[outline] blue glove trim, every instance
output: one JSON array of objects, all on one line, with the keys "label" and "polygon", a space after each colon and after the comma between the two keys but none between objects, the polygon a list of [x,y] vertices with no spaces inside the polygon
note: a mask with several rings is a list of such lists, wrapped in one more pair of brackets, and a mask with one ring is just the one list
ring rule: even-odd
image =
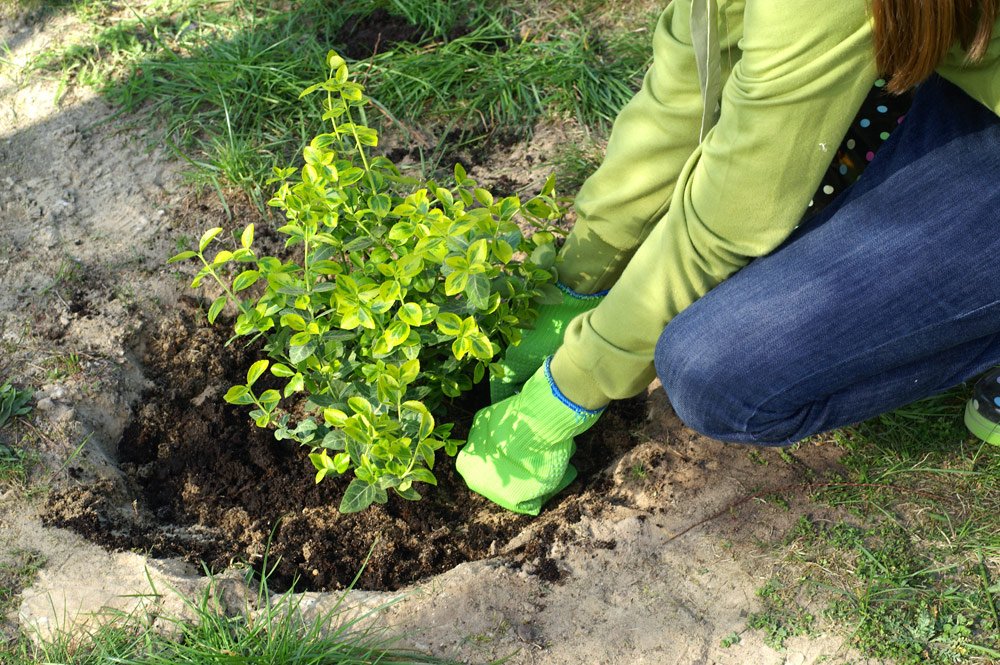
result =
[{"label": "blue glove trim", "polygon": [[592,300],[601,298],[608,294],[609,290],[602,291],[592,294],[583,294],[575,291],[561,282],[556,282],[556,287],[571,297],[581,300]]},{"label": "blue glove trim", "polygon": [[581,419],[587,416],[599,416],[607,407],[595,410],[588,409],[577,404],[564,395],[561,390],[557,386],[551,373],[550,367],[552,356],[548,356],[545,360],[544,365],[544,372],[554,396],[561,402],[572,410]]}]

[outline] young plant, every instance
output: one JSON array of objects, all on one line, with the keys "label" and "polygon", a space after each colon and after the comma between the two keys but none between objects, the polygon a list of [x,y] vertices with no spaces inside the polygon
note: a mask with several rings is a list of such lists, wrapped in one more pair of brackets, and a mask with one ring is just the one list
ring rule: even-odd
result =
[{"label": "young plant", "polygon": [[[452,424],[438,422],[449,400],[470,389],[490,371],[503,371],[492,362],[503,346],[519,343],[521,328],[534,317],[534,304],[558,293],[554,286],[554,221],[562,214],[551,178],[539,196],[523,204],[517,197],[494,197],[456,164],[451,188],[429,181],[420,185],[402,175],[389,159],[368,154],[378,144],[377,132],[364,124],[364,87],[350,79],[345,61],[333,51],[327,57],[331,77],[304,90],[301,95],[324,94],[323,117],[331,129],[315,137],[303,151],[303,167],[277,169],[271,183],[281,183],[269,204],[283,211],[288,223],[278,229],[297,256],[285,259],[255,253],[253,224],[243,230],[238,244],[209,256],[209,247],[220,238],[221,228],[206,230],[195,250],[183,251],[169,260],[198,259],[202,265],[191,287],[211,277],[223,290],[208,309],[208,321],[214,322],[229,302],[239,309],[234,329],[237,336],[261,339],[268,357],[251,365],[245,382],[229,389],[225,401],[252,407],[250,414],[259,427],[274,427],[276,439],[292,439],[311,448],[317,483],[328,475],[354,474],[339,508],[346,513],[387,501],[389,490],[406,499],[420,499],[415,483],[437,484],[432,471],[439,451],[453,456],[461,442],[451,437]],[[260,391],[258,381],[268,372],[281,381]],[[526,235],[517,221],[528,222],[536,231]]]}]

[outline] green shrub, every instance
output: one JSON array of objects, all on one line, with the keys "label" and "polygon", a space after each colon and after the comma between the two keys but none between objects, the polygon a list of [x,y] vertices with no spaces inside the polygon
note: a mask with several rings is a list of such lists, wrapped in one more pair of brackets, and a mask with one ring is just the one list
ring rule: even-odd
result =
[{"label": "green shrub", "polygon": [[[414,483],[436,483],[432,470],[439,450],[453,456],[461,442],[451,437],[452,423],[437,422],[449,402],[499,367],[492,362],[503,346],[519,342],[520,330],[534,315],[534,303],[554,291],[554,221],[562,214],[551,178],[539,196],[523,204],[515,197],[497,198],[476,184],[458,164],[453,188],[405,179],[389,159],[368,155],[379,140],[376,131],[364,125],[364,87],[350,79],[345,61],[333,51],[328,56],[330,79],[307,88],[301,95],[324,94],[323,115],[332,130],[315,137],[303,151],[303,168],[276,169],[275,183],[281,183],[269,204],[283,211],[288,223],[278,229],[299,260],[256,255],[253,224],[243,230],[239,243],[208,258],[206,251],[223,231],[216,227],[203,234],[197,251],[181,252],[170,261],[197,258],[204,264],[191,285],[196,288],[209,276],[225,291],[209,306],[208,319],[213,323],[230,301],[238,306],[235,335],[263,340],[268,357],[251,365],[245,384],[233,386],[225,396],[227,402],[253,407],[250,415],[260,427],[274,427],[277,439],[291,439],[311,447],[317,482],[327,475],[354,472],[339,509],[350,513],[387,500],[389,489],[406,499],[420,499]],[[285,385],[258,391],[254,386],[267,369]],[[526,236],[517,221],[521,220],[537,230]]]}]

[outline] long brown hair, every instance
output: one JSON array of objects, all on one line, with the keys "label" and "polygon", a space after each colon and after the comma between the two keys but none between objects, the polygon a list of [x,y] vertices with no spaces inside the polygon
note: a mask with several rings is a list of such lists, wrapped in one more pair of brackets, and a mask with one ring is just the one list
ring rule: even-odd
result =
[{"label": "long brown hair", "polygon": [[881,73],[891,76],[888,90],[898,93],[908,90],[930,76],[956,41],[966,51],[969,63],[981,60],[989,45],[995,23],[1000,13],[1000,0],[870,0],[874,26],[874,39],[876,62]]}]

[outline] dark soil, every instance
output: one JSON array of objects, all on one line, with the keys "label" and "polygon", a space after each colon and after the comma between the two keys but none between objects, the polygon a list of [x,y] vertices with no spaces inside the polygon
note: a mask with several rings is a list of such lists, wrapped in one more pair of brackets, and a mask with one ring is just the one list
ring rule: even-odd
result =
[{"label": "dark soil", "polygon": [[358,16],[347,20],[334,37],[334,43],[343,44],[342,53],[354,60],[366,59],[377,53],[391,49],[393,44],[401,42],[419,42],[424,35],[421,28],[410,23],[404,18],[380,9],[367,16]]},{"label": "dark soil", "polygon": [[[379,9],[367,15],[358,15],[350,18],[332,35],[320,35],[322,40],[329,41],[326,37],[332,37],[332,42],[338,46],[341,53],[354,60],[362,60],[392,49],[395,44],[402,43],[416,44],[429,39],[449,41],[470,33],[470,26],[466,20],[460,20],[446,30],[442,27],[432,28],[413,24],[404,17],[383,9]],[[504,40],[479,39],[476,46],[484,51],[491,52],[505,48],[508,43]]]},{"label": "dark soil", "polygon": [[[274,439],[271,432],[254,427],[243,409],[226,405],[221,398],[230,385],[240,382],[256,354],[237,346],[224,347],[228,329],[221,322],[213,328],[201,323],[203,303],[193,301],[152,325],[135,352],[155,385],[137,409],[117,448],[117,460],[126,480],[118,484],[109,481],[52,492],[45,511],[45,523],[72,529],[111,549],[138,549],[157,557],[174,556],[205,565],[213,573],[240,561],[261,569],[266,555],[270,566],[278,565],[270,580],[277,591],[289,587],[296,578],[298,590],[328,590],[346,587],[364,567],[356,588],[389,591],[468,561],[494,555],[512,538],[532,523],[532,519],[502,510],[467,489],[448,458],[440,459],[434,470],[439,487],[420,486],[425,499],[415,503],[396,498],[358,514],[342,515],[336,509],[347,483],[342,479],[327,479],[317,485],[306,449]],[[604,482],[598,472],[634,442],[628,432],[643,416],[641,403],[628,402],[610,411],[601,427],[577,439],[581,450],[574,460],[582,476],[547,512],[558,524],[547,523],[513,561],[551,581],[559,579],[558,567],[548,554],[564,524],[579,520],[580,502],[575,496],[581,486],[595,488]],[[596,513],[599,505],[583,508]]]}]

